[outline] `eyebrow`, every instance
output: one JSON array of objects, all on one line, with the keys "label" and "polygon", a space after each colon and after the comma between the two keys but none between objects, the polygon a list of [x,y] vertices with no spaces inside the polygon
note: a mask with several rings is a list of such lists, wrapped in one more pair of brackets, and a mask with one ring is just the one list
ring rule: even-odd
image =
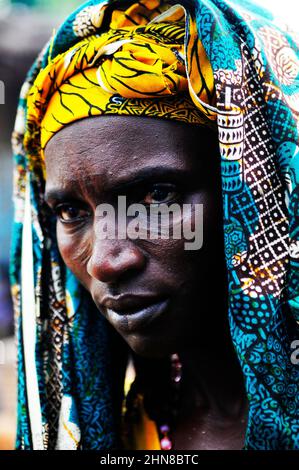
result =
[{"label": "eyebrow", "polygon": [[122,181],[121,177],[113,186],[112,190],[117,191],[123,189],[129,188],[144,182],[153,182],[157,180],[162,180],[166,178],[172,182],[180,182],[184,180],[188,181],[192,175],[192,172],[189,170],[162,165],[163,166],[159,166],[143,168],[137,171],[132,175],[127,175]]},{"label": "eyebrow", "polygon": [[[166,166],[160,166],[143,168],[135,172],[131,175],[127,175],[116,182],[109,188],[104,188],[103,192],[111,191],[111,192],[116,193],[122,190],[127,190],[133,187],[141,184],[145,182],[156,182],[158,179],[160,183],[163,179],[173,183],[184,182],[189,186],[194,176],[194,171]],[[53,202],[74,201],[80,200],[78,192],[74,190],[62,189],[58,187],[54,187],[46,191],[45,198],[47,203]],[[72,181],[72,186],[75,186],[75,181]]]},{"label": "eyebrow", "polygon": [[46,190],[45,195],[45,200],[47,203],[54,202],[54,201],[61,202],[67,200],[71,201],[74,200],[79,200],[78,195],[75,195],[74,191],[70,191],[58,188],[53,188],[49,190]]}]

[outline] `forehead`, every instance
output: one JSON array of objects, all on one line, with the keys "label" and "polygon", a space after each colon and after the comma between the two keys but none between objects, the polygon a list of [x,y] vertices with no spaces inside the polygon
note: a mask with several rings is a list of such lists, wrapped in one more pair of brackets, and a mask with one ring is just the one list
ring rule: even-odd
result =
[{"label": "forehead", "polygon": [[82,179],[86,181],[100,176],[102,185],[129,178],[142,169],[151,168],[155,166],[191,170],[196,166],[202,164],[205,152],[216,138],[198,126],[194,126],[171,121],[151,118],[115,116],[101,116],[78,121],[65,127],[50,140],[45,150],[47,185],[51,184],[66,186]]}]

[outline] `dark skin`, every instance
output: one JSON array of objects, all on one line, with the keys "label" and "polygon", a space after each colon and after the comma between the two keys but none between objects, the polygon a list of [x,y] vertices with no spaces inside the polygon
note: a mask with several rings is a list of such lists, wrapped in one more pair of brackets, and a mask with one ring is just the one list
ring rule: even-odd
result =
[{"label": "dark skin", "polygon": [[[243,445],[246,419],[246,402],[241,372],[232,347],[227,321],[226,278],[223,249],[221,187],[219,171],[220,161],[216,134],[204,128],[170,121],[149,118],[114,116],[103,116],[81,120],[65,127],[50,140],[45,150],[46,166],[46,200],[57,215],[57,236],[59,248],[63,260],[90,294],[99,310],[138,356],[158,360],[178,352],[183,365],[182,398],[174,437],[176,449],[241,449]],[[118,195],[125,195],[130,203],[142,203],[148,207],[152,204],[191,203],[203,203],[203,247],[196,251],[185,251],[184,240],[99,239],[95,214],[99,204],[109,203],[116,209]],[[151,321],[137,325],[132,322],[130,312],[151,304]]]}]

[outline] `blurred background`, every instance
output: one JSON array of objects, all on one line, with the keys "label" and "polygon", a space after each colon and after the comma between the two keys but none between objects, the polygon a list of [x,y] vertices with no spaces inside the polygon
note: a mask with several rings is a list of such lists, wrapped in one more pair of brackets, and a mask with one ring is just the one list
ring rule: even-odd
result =
[{"label": "blurred background", "polygon": [[[0,0],[0,450],[14,449],[15,429],[16,419],[15,415],[16,401],[16,351],[13,336],[13,318],[8,276],[8,269],[10,245],[10,236],[12,220],[12,163],[10,141],[15,115],[19,92],[27,71],[38,53],[51,35],[53,28],[57,28],[63,19],[73,10],[82,3],[82,0],[24,0],[20,1],[8,0]],[[296,0],[254,0],[259,4],[273,10],[282,22],[288,23],[292,29],[298,30],[299,6]],[[5,90],[5,103],[1,104],[2,99],[3,83]]]}]

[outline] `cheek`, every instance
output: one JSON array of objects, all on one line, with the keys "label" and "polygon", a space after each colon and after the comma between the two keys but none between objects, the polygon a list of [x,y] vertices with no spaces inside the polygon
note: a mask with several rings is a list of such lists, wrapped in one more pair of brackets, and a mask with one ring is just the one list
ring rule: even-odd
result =
[{"label": "cheek", "polygon": [[57,231],[56,229],[58,246],[61,255],[66,265],[76,276],[80,280],[84,279],[87,275],[86,265],[90,257],[91,249],[91,242],[90,244],[88,233],[82,234],[84,233],[71,233],[66,229],[58,222],[57,225]]},{"label": "cheek", "polygon": [[193,284],[196,277],[195,273],[199,264],[200,252],[185,251],[185,239],[177,240],[163,240],[158,240],[138,241],[143,250],[147,252],[151,267],[150,271],[150,277],[159,278],[164,281],[167,279],[172,286],[176,286],[177,293],[181,292],[182,293]]}]

